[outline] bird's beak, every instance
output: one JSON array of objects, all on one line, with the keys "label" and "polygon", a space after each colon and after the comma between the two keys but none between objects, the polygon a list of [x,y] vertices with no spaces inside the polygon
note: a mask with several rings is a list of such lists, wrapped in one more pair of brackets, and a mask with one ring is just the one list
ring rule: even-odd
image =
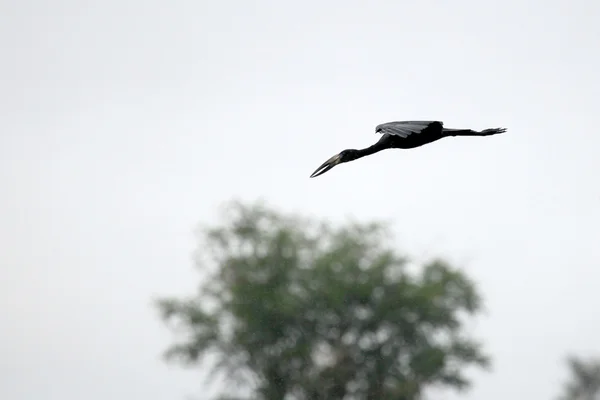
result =
[{"label": "bird's beak", "polygon": [[341,159],[340,155],[336,153],[336,155],[332,157],[325,162],[320,166],[311,174],[310,178],[316,177],[328,171],[340,163]]}]

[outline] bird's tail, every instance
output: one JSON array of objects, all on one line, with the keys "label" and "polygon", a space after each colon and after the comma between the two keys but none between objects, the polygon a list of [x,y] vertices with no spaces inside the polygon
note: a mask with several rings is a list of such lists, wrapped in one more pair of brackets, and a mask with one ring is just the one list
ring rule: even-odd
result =
[{"label": "bird's tail", "polygon": [[446,135],[455,136],[487,136],[491,135],[500,134],[506,132],[506,128],[493,128],[487,129],[480,131],[476,131],[468,129],[454,129],[444,128],[443,131]]}]

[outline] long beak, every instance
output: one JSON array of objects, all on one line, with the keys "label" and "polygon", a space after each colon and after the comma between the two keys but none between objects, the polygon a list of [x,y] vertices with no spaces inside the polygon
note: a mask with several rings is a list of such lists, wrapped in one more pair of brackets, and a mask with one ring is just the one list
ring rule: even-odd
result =
[{"label": "long beak", "polygon": [[329,159],[320,166],[311,174],[310,178],[316,177],[328,171],[340,163],[341,158],[340,158],[339,154],[337,154]]}]

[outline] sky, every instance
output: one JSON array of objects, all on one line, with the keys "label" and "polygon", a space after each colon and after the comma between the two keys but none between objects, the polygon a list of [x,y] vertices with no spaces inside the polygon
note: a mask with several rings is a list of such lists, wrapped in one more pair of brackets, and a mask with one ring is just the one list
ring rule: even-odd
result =
[{"label": "sky", "polygon": [[[599,3],[592,0],[418,1],[166,1],[8,0],[0,2],[0,268],[0,398],[11,400],[185,399],[194,394],[200,400],[216,389],[202,384],[203,370],[186,370],[164,363],[160,356],[173,339],[152,306],[153,297],[190,295],[200,280],[192,265],[196,225],[218,222],[219,205],[231,200],[263,200],[280,211],[333,220],[387,220],[393,224],[399,250],[418,260],[441,255],[475,279],[486,303],[486,312],[475,321],[472,334],[481,339],[494,360],[492,372],[472,372],[473,389],[459,396],[450,393],[442,399],[548,399],[556,396],[567,373],[564,356],[600,354],[599,284],[600,280],[600,134],[596,126],[600,98]],[[388,150],[338,167],[313,180],[308,175],[326,159],[345,148],[364,148],[379,139],[373,128],[381,122],[417,119],[440,120],[449,128],[508,128],[505,134],[482,138],[447,138],[414,150]]]}]

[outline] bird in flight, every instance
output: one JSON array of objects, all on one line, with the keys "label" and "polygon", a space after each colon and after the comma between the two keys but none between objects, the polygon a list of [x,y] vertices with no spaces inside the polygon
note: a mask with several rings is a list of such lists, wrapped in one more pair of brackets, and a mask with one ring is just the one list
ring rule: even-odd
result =
[{"label": "bird in flight", "polygon": [[506,132],[506,128],[491,128],[480,131],[476,131],[469,129],[458,129],[444,128],[442,122],[438,121],[395,121],[381,124],[375,127],[375,132],[382,134],[381,138],[375,144],[363,149],[346,149],[330,158],[315,170],[310,176],[311,178],[316,177],[328,171],[338,164],[355,160],[368,155],[376,153],[382,150],[394,148],[401,149],[408,149],[418,147],[436,141],[445,137],[454,136],[486,136],[498,134]]}]

